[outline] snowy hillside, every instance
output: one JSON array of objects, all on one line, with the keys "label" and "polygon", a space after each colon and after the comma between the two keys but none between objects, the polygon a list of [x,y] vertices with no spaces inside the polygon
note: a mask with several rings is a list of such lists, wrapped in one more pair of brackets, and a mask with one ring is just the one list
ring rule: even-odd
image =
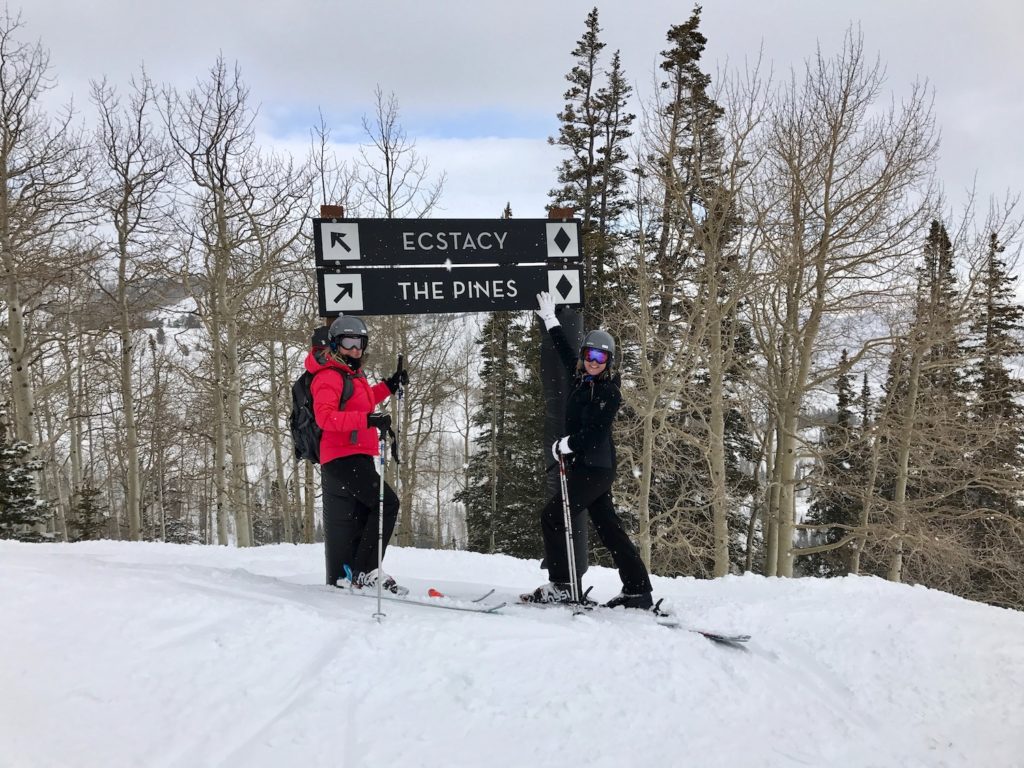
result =
[{"label": "snowy hillside", "polygon": [[[655,589],[690,624],[752,633],[748,651],[718,646],[696,634],[657,626],[641,615],[571,617],[567,611],[516,606],[492,616],[389,603],[380,625],[371,618],[376,603],[323,586],[320,546],[279,546],[245,550],[104,542],[51,545],[0,544],[0,767],[235,766],[455,767],[788,766],[1024,766],[1024,614],[967,602],[945,594],[876,580],[655,579]],[[507,598],[544,580],[536,562],[464,553],[393,549],[388,571],[419,593],[431,586],[466,595],[485,583]],[[593,568],[584,580],[605,600],[618,590],[615,572]]]}]

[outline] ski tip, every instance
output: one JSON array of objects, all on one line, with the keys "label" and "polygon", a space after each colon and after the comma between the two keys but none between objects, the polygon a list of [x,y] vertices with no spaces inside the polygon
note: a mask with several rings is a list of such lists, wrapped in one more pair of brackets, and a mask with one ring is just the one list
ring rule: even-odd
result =
[{"label": "ski tip", "polygon": [[434,588],[429,588],[427,593],[429,597],[436,598],[441,598],[446,596],[438,590]]}]

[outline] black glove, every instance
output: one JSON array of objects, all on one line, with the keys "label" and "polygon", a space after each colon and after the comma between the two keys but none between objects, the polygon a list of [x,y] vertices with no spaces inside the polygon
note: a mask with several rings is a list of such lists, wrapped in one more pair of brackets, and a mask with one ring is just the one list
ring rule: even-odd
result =
[{"label": "black glove", "polygon": [[367,414],[367,428],[376,429],[381,432],[388,432],[391,428],[392,419],[390,415],[385,413],[374,413]]},{"label": "black glove", "polygon": [[402,368],[384,380],[393,395],[398,389],[400,385],[407,385],[409,382],[409,376],[407,371]]}]

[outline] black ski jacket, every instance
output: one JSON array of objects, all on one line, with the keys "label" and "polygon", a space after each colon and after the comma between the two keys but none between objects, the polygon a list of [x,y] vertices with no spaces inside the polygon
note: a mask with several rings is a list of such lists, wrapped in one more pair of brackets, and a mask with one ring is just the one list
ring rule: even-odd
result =
[{"label": "black ski jacket", "polygon": [[571,347],[561,326],[555,326],[550,332],[554,346],[567,369],[571,383],[571,390],[566,403],[565,425],[570,447],[573,453],[569,455],[571,465],[578,469],[582,466],[615,470],[616,456],[612,435],[612,424],[621,404],[621,395],[618,377],[593,379],[577,370],[578,352]]}]

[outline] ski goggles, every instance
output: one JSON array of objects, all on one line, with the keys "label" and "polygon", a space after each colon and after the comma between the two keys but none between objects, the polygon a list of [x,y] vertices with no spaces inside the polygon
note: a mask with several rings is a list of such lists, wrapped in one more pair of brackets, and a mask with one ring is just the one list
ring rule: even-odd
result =
[{"label": "ski goggles", "polygon": [[365,350],[368,343],[367,337],[359,336],[342,336],[332,341],[332,347],[336,349],[340,347],[341,349],[350,350],[358,349]]},{"label": "ski goggles", "polygon": [[610,355],[607,351],[600,349],[588,347],[584,349],[582,357],[583,357],[584,361],[602,364],[607,363]]}]

